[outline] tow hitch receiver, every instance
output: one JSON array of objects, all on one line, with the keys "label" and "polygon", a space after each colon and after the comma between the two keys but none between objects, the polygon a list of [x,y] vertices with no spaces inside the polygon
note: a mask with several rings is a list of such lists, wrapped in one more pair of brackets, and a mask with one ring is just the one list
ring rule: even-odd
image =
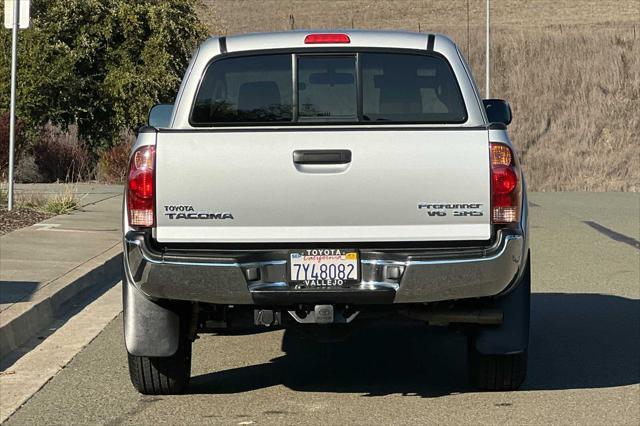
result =
[{"label": "tow hitch receiver", "polygon": [[317,324],[322,324],[333,323],[334,319],[334,313],[332,305],[316,305],[314,309],[315,320]]},{"label": "tow hitch receiver", "polygon": [[309,324],[320,324],[343,323],[349,323],[358,315],[359,311],[355,311],[351,310],[347,307],[333,307],[335,306],[326,304],[324,305],[315,305],[312,309],[289,311],[288,312],[298,323]]}]

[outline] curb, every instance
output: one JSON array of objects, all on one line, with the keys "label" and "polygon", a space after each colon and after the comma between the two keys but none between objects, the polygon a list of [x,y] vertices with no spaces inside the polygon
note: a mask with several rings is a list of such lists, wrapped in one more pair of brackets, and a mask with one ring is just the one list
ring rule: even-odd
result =
[{"label": "curb", "polygon": [[62,276],[50,282],[34,295],[33,301],[26,303],[17,303],[0,313],[0,358],[14,351],[27,342],[52,323],[55,319],[71,309],[76,301],[95,294],[100,295],[112,287],[122,279],[122,255],[121,244],[118,243],[95,257],[73,269]]}]

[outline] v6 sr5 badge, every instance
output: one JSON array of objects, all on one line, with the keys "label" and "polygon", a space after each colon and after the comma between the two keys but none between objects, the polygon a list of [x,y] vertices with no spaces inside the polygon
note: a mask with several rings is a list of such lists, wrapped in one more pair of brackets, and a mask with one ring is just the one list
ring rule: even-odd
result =
[{"label": "v6 sr5 badge", "polygon": [[483,203],[436,203],[422,202],[417,205],[418,210],[423,211],[430,217],[444,217],[448,216],[461,217],[477,217],[485,215],[482,210]]}]

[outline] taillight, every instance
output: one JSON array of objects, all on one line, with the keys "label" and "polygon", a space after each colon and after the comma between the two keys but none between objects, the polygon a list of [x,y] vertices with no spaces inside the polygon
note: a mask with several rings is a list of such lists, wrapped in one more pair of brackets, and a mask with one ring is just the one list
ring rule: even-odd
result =
[{"label": "taillight", "polygon": [[149,227],[154,225],[154,179],[155,157],[155,146],[143,146],[134,152],[131,158],[129,167],[127,203],[129,224],[133,226],[138,226]]},{"label": "taillight", "polygon": [[492,223],[512,223],[519,222],[521,193],[520,174],[517,168],[513,154],[511,150],[507,145],[499,143],[490,143],[491,170],[492,206]]},{"label": "taillight", "polygon": [[350,43],[350,37],[346,34],[335,34],[330,33],[326,34],[310,34],[305,37],[304,42],[306,44],[335,44]]}]

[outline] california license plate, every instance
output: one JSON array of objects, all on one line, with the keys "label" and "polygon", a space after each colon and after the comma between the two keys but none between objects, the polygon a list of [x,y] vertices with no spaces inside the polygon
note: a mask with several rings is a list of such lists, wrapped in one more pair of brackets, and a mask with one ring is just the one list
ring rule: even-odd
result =
[{"label": "california license plate", "polygon": [[289,253],[289,281],[296,284],[296,287],[338,287],[346,284],[360,281],[359,255],[357,251],[346,249],[310,249],[304,250],[293,251]]}]

